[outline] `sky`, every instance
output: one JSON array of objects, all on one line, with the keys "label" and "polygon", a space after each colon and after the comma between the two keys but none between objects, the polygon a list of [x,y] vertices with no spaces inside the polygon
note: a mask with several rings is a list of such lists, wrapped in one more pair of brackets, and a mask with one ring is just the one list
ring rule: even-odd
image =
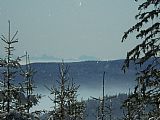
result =
[{"label": "sky", "polygon": [[[8,20],[12,21],[11,22],[11,30],[13,35],[16,30],[19,30],[17,37],[19,40],[18,44],[15,45],[16,50],[15,53],[17,55],[23,55],[27,50],[31,57],[36,59],[52,58],[76,60],[77,59],[87,59],[91,60],[95,59],[102,60],[112,60],[125,58],[127,51],[131,49],[137,43],[132,36],[124,43],[120,43],[124,32],[128,30],[130,27],[136,23],[134,17],[137,12],[137,3],[132,0],[67,0],[0,0],[0,34],[7,35],[8,29]],[[1,54],[3,54],[4,46],[3,42],[0,42],[0,48]]]}]

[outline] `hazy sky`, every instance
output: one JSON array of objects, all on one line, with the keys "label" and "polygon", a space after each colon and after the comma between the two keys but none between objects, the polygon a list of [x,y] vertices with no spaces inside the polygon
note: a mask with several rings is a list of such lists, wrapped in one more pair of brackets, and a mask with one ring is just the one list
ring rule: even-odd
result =
[{"label": "hazy sky", "polygon": [[[126,57],[126,52],[133,47],[133,42],[129,41],[125,43],[121,44],[121,38],[123,34],[129,27],[135,23],[134,16],[137,12],[137,4],[132,0],[0,0],[0,34],[6,34],[8,29],[8,20],[11,20],[12,32],[18,30],[19,32],[17,37],[19,38],[19,42],[16,46],[16,55],[22,55],[27,50],[31,56],[39,57],[45,55],[49,56],[53,56],[63,58],[78,58],[83,55],[89,56],[93,56],[99,59],[104,60],[118,59]],[[2,51],[4,45],[1,41],[0,46],[0,50]]]}]

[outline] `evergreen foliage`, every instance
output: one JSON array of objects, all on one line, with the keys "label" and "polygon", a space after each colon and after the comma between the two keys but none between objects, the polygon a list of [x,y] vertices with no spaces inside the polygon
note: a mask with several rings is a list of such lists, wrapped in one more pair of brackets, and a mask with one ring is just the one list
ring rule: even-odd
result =
[{"label": "evergreen foliage", "polygon": [[[18,32],[17,30],[13,37],[11,35],[10,29],[11,29],[10,25],[10,21],[8,21],[9,23],[9,30],[8,35],[6,38],[3,34],[0,38],[5,44],[5,49],[6,55],[4,58],[0,58],[0,67],[4,70],[2,74],[1,72],[1,78],[4,78],[1,80],[0,93],[0,119],[3,120],[24,120],[35,119],[34,114],[30,113],[29,110],[32,106],[37,104],[40,97],[40,96],[31,94],[34,87],[33,87],[30,81],[29,77],[33,78],[32,71],[28,71],[32,69],[29,69],[26,71],[23,70],[20,64],[20,62],[23,57],[18,57],[14,59],[13,51],[15,50],[14,46],[13,45],[18,42],[18,39],[15,39],[16,36]],[[25,75],[25,83],[27,83],[27,87],[25,88],[23,85],[22,80],[19,84],[17,80],[16,82],[16,77],[19,76],[20,71],[24,73]],[[28,65],[25,66],[28,68]],[[27,96],[26,94],[27,91]]]},{"label": "evergreen foliage", "polygon": [[[138,8],[139,12],[135,17],[136,18],[138,22],[127,31],[125,32],[123,37],[122,38],[122,42],[133,32],[135,33],[138,40],[142,40],[142,42],[136,46],[130,51],[127,54],[127,56],[122,69],[124,70],[124,73],[128,67],[129,68],[131,62],[135,63],[136,68],[140,68],[138,70],[137,77],[136,82],[137,80],[137,86],[135,86],[135,90],[134,93],[130,94],[127,100],[125,101],[123,106],[126,111],[124,120],[133,120],[138,119],[143,120],[147,120],[151,118],[153,119],[157,119],[160,115],[160,66],[159,62],[160,62],[159,56],[160,46],[160,24],[159,20],[160,8],[160,0],[145,0],[147,1],[134,0],[140,4]],[[147,61],[152,61],[150,63]],[[149,64],[146,65],[146,63],[149,63]]]},{"label": "evergreen foliage", "polygon": [[49,116],[48,120],[52,120],[56,119],[61,120],[84,120],[85,116],[84,115],[85,107],[85,103],[82,101],[78,101],[77,98],[77,91],[79,87],[80,86],[76,86],[72,79],[70,79],[69,74],[69,66],[64,66],[66,65],[62,62],[63,63],[59,65],[59,80],[57,80],[57,84],[53,85],[52,89],[48,88],[53,96],[55,98],[49,98],[53,101],[54,105],[54,110],[50,112],[50,116]]}]

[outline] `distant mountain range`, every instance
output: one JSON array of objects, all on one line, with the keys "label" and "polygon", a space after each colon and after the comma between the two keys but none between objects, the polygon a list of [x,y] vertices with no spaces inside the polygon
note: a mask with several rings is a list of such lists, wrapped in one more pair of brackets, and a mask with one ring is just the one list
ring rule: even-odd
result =
[{"label": "distant mountain range", "polygon": [[37,56],[31,57],[31,59],[33,62],[40,61],[46,62],[47,61],[53,61],[53,62],[57,61],[61,62],[63,59],[66,63],[67,62],[77,61],[75,62],[83,61],[89,61],[90,60],[95,61],[99,59],[93,56],[83,55],[77,58],[63,58],[59,57],[51,56],[45,54],[41,56]]},{"label": "distant mountain range", "polygon": [[[80,86],[79,91],[80,96],[86,98],[92,96],[97,96],[101,95],[102,83],[103,72],[106,72],[105,79],[105,90],[106,94],[111,95],[117,94],[120,93],[128,92],[129,89],[133,90],[135,83],[135,78],[136,70],[132,64],[125,74],[123,72],[121,69],[124,62],[124,60],[114,60],[112,61],[93,61],[73,62],[68,62],[64,64],[69,67],[69,75],[70,79],[73,79],[73,82]],[[56,82],[59,78],[59,66],[60,62],[41,62],[37,63],[31,63],[32,68],[36,70],[37,72],[34,77],[35,85],[37,86],[37,90],[40,92],[48,91],[47,90],[45,86],[46,86],[50,87],[56,84]],[[15,78],[21,80],[24,78],[18,78]],[[3,68],[0,69],[1,70],[3,70]]]},{"label": "distant mountain range", "polygon": [[[133,88],[133,87],[135,83],[135,75],[136,71],[132,65],[125,74],[124,74],[122,70],[121,70],[123,63],[124,60],[116,60],[112,61],[90,61],[65,63],[65,65],[70,66],[69,72],[70,76],[77,85],[80,85],[80,90],[85,93],[89,92],[89,90],[97,90],[101,91],[102,83],[102,78],[104,70],[106,72],[105,81],[105,85],[106,93],[109,94],[113,94],[121,92],[126,92],[130,89],[128,88]],[[55,81],[59,79],[58,76],[59,73],[58,66],[60,63],[51,62],[49,63],[32,63],[32,67],[37,71],[34,78],[39,90],[42,91],[46,90],[47,89],[43,86],[45,85],[51,87],[55,82]],[[84,90],[88,89],[87,90],[87,91]]]}]

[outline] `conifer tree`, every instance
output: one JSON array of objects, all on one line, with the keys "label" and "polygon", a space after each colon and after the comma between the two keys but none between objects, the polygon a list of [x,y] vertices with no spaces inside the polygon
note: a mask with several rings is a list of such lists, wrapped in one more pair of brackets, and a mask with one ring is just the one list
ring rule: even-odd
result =
[{"label": "conifer tree", "polygon": [[21,71],[21,75],[24,79],[24,80],[22,84],[20,84],[23,89],[25,93],[25,101],[26,102],[22,103],[22,108],[26,110],[28,114],[30,114],[30,110],[33,106],[38,104],[39,100],[41,97],[42,96],[37,94],[36,96],[34,93],[35,88],[36,90],[36,85],[35,87],[33,78],[36,72],[35,69],[33,69],[30,63],[30,59],[28,54],[26,51],[26,56],[25,54],[26,60],[25,59],[26,63],[24,67],[22,67],[24,68],[20,67]]},{"label": "conifer tree", "polygon": [[15,59],[13,59],[13,53],[14,49],[13,44],[17,43],[18,41],[18,39],[15,40],[16,34],[17,36],[18,31],[16,31],[16,32],[13,36],[13,37],[11,36],[10,29],[10,21],[8,21],[9,25],[9,29],[8,36],[6,37],[3,35],[0,37],[1,39],[5,44],[6,45],[5,48],[6,55],[4,59],[1,58],[1,67],[5,68],[4,69],[4,72],[2,73],[3,75],[3,80],[2,84],[3,84],[2,94],[4,95],[3,102],[3,109],[2,107],[3,111],[4,111],[9,113],[12,108],[13,110],[13,107],[16,107],[12,104],[15,102],[13,98],[15,96],[13,96],[16,91],[17,93],[17,89],[15,85],[14,87],[13,80],[17,72],[16,70],[19,68],[20,64],[19,65],[20,60],[20,57],[18,57]]},{"label": "conifer tree", "polygon": [[130,51],[127,54],[127,56],[122,69],[125,71],[130,65],[130,63],[134,63],[138,71],[136,80],[137,82],[134,93],[128,97],[128,98],[124,103],[124,107],[129,109],[131,111],[128,111],[128,115],[126,115],[125,119],[129,120],[138,119],[148,119],[152,118],[157,119],[160,115],[160,83],[160,66],[159,62],[160,62],[159,56],[160,46],[160,23],[159,19],[160,9],[160,0],[148,0],[144,1],[136,0],[134,1],[139,2],[139,8],[138,6],[139,13],[134,17],[136,18],[138,22],[127,31],[125,32],[123,37],[122,38],[122,43],[133,31],[136,35],[137,39],[142,41],[141,43],[136,46]]},{"label": "conifer tree", "polygon": [[[0,66],[2,71],[1,75],[0,73],[2,79],[0,89],[0,120],[23,120],[34,119],[34,117],[33,115],[29,113],[29,108],[33,107],[32,106],[28,107],[29,103],[27,100],[31,100],[29,101],[33,104],[34,103],[37,104],[38,99],[35,97],[33,97],[29,99],[28,98],[30,94],[25,95],[25,87],[23,87],[22,83],[22,79],[20,82],[16,80],[18,79],[20,75],[19,72],[22,71],[22,67],[20,64],[20,62],[23,57],[15,57],[13,53],[13,52],[15,49],[13,45],[18,42],[18,39],[15,39],[18,32],[17,30],[13,36],[11,36],[11,28],[10,21],[8,21],[9,25],[9,30],[8,35],[7,37],[3,35],[0,38],[4,43],[5,45],[5,50],[6,54],[4,58],[0,58]],[[27,86],[27,91],[28,91],[34,87],[31,86]],[[31,78],[31,76],[33,75],[29,74]],[[30,85],[32,84],[28,84],[26,85]]]},{"label": "conifer tree", "polygon": [[70,80],[69,73],[69,67],[63,63],[59,65],[59,80],[57,80],[57,86],[55,85],[50,89],[48,88],[53,96],[54,97],[53,99],[51,98],[54,104],[54,110],[49,113],[51,113],[49,119],[50,120],[54,119],[63,120],[82,120],[84,119],[84,115],[85,105],[83,101],[78,101],[77,98],[77,91],[79,87],[78,85],[77,87],[73,81],[74,80]]}]

